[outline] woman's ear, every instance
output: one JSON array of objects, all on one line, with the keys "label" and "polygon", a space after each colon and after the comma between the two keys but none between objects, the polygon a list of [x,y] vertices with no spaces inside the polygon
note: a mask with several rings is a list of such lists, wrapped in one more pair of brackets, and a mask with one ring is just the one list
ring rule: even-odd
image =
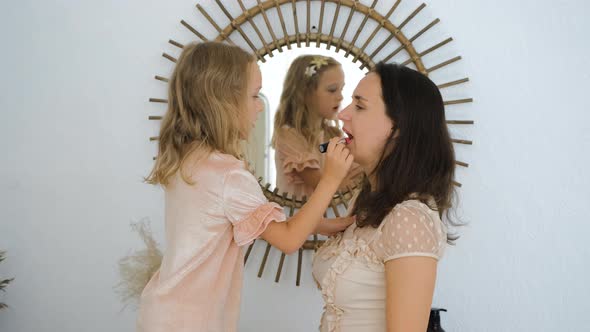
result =
[{"label": "woman's ear", "polygon": [[391,133],[393,133],[389,135],[391,135],[391,139],[393,140],[398,138],[400,134],[400,130],[395,128],[395,126],[392,126],[391,129]]}]

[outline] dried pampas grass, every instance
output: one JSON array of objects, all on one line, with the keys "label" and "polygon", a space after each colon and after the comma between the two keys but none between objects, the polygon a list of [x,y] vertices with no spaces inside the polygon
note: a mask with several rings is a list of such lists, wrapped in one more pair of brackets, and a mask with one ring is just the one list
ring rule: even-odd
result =
[{"label": "dried pampas grass", "polygon": [[132,230],[138,233],[146,247],[120,259],[118,263],[121,282],[115,286],[115,290],[121,299],[125,306],[130,305],[137,307],[141,293],[150,279],[160,266],[162,261],[162,253],[152,235],[151,229],[149,226],[149,220],[143,219],[140,221],[131,225]]},{"label": "dried pampas grass", "polygon": [[[15,279],[13,278],[9,279],[0,279],[0,291],[1,291],[5,292],[5,288]],[[4,251],[0,251],[0,262],[1,262],[6,259],[5,258],[6,252]],[[7,308],[9,306],[4,303],[0,302],[0,310]]]}]

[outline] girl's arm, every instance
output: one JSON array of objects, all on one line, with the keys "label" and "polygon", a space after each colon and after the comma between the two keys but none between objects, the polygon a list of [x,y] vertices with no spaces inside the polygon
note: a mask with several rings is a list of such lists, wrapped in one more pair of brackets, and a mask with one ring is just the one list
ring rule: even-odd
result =
[{"label": "girl's arm", "polygon": [[319,234],[327,236],[331,236],[343,231],[351,225],[355,221],[355,217],[339,217],[335,218],[326,218],[322,219],[316,228],[313,234]]},{"label": "girl's arm", "polygon": [[337,144],[339,138],[333,138],[330,142],[326,156],[325,163],[325,172],[318,184],[315,190],[307,202],[293,217],[284,222],[271,222],[261,236],[265,240],[280,250],[288,254],[295,252],[315,230],[322,219],[325,211],[328,207],[341,182],[345,177],[353,162],[353,157],[343,144]]},{"label": "girl's arm", "polygon": [[[306,168],[305,169],[297,173],[301,178],[307,187],[315,188],[319,182],[322,176],[322,172],[320,169]],[[349,187],[356,182],[359,182],[361,176],[363,172],[362,168],[357,164],[353,164],[350,171],[343,182],[341,184],[339,190],[346,190],[348,185]]]},{"label": "girl's arm", "polygon": [[434,289],[436,276],[437,260],[433,258],[429,257],[412,256],[390,260],[385,263],[386,283],[386,319],[388,332],[424,332],[427,328]]}]

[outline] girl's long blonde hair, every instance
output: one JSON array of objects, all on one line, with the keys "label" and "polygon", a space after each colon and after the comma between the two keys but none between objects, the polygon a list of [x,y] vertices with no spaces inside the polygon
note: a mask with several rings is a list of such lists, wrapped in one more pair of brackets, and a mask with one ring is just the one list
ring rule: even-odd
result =
[{"label": "girl's long blonde hair", "polygon": [[238,47],[217,42],[205,42],[186,45],[177,63],[169,83],[168,96],[168,109],[162,121],[159,136],[158,154],[153,169],[145,181],[151,184],[167,185],[178,170],[184,182],[192,183],[189,176],[182,169],[188,155],[195,152],[198,160],[215,150],[241,159],[242,151],[240,139],[248,130],[242,120],[241,109],[245,103],[249,66],[256,61],[252,55]]},{"label": "girl's long blonde hair", "polygon": [[[310,147],[316,144],[321,130],[325,130],[325,137],[341,136],[341,132],[337,125],[331,125],[328,120],[322,120],[321,116],[308,105],[310,95],[316,91],[320,77],[327,69],[342,65],[337,61],[330,57],[315,55],[303,55],[296,58],[290,66],[285,79],[278,109],[275,115],[274,124],[274,131],[271,146],[276,147],[276,141],[278,133],[282,127],[286,125],[295,129],[296,132],[305,137]],[[318,58],[326,63],[322,65],[318,68],[314,65],[314,74],[309,75],[308,70]]]}]

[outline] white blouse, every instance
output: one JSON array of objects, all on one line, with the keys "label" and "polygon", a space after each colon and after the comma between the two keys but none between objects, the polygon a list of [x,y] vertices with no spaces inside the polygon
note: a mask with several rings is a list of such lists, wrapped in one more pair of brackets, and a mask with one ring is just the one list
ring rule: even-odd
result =
[{"label": "white blouse", "polygon": [[337,331],[341,332],[358,331],[369,332],[386,330],[385,304],[386,296],[385,262],[402,257],[417,256],[431,257],[438,260],[442,257],[446,243],[447,231],[437,212],[418,200],[407,200],[394,207],[377,228],[370,226],[360,228],[353,224],[342,233],[328,239],[315,255],[313,263],[313,276],[321,290],[325,305],[319,331]]}]

